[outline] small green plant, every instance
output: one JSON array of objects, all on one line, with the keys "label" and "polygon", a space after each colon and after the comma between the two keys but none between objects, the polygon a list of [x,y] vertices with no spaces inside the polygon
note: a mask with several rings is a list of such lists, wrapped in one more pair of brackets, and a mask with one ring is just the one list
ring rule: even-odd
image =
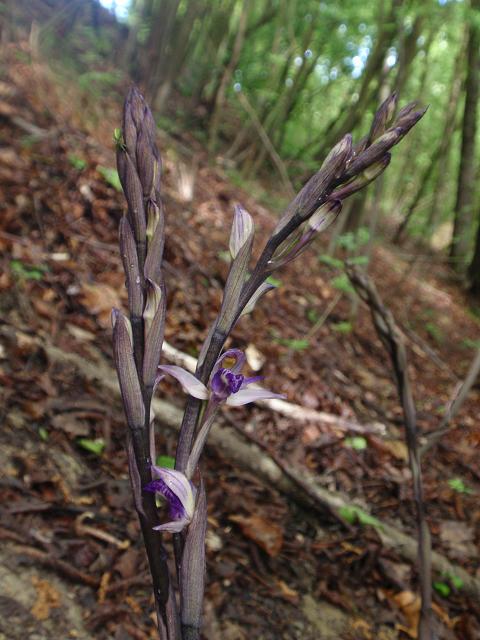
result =
[{"label": "small green plant", "polygon": [[16,277],[20,280],[34,280],[39,281],[43,279],[46,272],[48,272],[48,267],[44,266],[45,265],[31,266],[27,265],[21,261],[15,259],[10,262],[10,267],[13,274]]},{"label": "small green plant", "polygon": [[116,169],[109,167],[105,167],[101,165],[97,165],[97,170],[107,183],[108,184],[118,191],[122,191],[122,187],[118,173]]},{"label": "small green plant", "polygon": [[368,526],[372,526],[377,529],[381,529],[382,525],[378,519],[362,510],[361,508],[353,505],[345,505],[339,509],[339,515],[350,524],[354,524],[358,522],[360,524]]},{"label": "small green plant", "polygon": [[425,329],[427,332],[436,342],[441,343],[444,341],[444,337],[443,333],[439,327],[433,322],[430,321],[425,323]]},{"label": "small green plant", "polygon": [[347,321],[342,321],[331,325],[332,329],[337,332],[343,334],[348,334],[352,332],[353,328],[353,326],[351,322]]},{"label": "small green plant", "polygon": [[461,478],[456,477],[448,480],[448,484],[452,490],[458,493],[471,495],[475,493],[471,488],[467,486]]},{"label": "small green plant", "polygon": [[100,457],[105,448],[105,442],[103,438],[90,439],[86,438],[79,438],[76,443],[82,448],[89,452],[94,454]]},{"label": "small green plant", "polygon": [[433,584],[434,589],[443,597],[446,598],[450,595],[451,591],[451,589],[447,583],[439,581],[435,581]]},{"label": "small green plant", "polygon": [[86,161],[82,158],[74,154],[69,154],[68,158],[69,162],[72,166],[74,168],[79,171],[83,171],[86,167],[87,165]]},{"label": "small green plant", "polygon": [[350,437],[345,438],[344,443],[347,447],[360,451],[366,449],[368,445],[367,440],[362,436],[356,436]]}]

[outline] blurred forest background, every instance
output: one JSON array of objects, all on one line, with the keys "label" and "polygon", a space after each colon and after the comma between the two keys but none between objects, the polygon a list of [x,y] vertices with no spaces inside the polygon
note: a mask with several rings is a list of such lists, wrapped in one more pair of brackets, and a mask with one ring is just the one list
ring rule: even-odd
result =
[{"label": "blurred forest background", "polygon": [[479,83],[480,3],[455,0],[387,0],[332,3],[313,0],[218,1],[198,0],[103,0],[104,9],[95,1],[35,1],[4,4],[4,16],[10,22],[2,28],[2,42],[8,42],[10,30],[25,22],[26,16],[39,27],[39,47],[59,73],[76,77],[80,87],[101,99],[128,76],[141,86],[155,109],[161,127],[172,133],[188,129],[203,144],[211,159],[218,157],[235,181],[266,180],[273,202],[287,196],[317,168],[333,144],[346,132],[364,132],[377,105],[395,90],[403,103],[416,99],[431,107],[419,130],[399,151],[381,184],[353,199],[339,223],[350,232],[366,226],[374,234],[378,218],[386,223],[390,237],[397,245],[409,239],[442,251],[442,256],[460,276],[467,275],[471,291],[480,293],[480,202],[476,179],[480,171],[477,128]]},{"label": "blurred forest background", "polygon": [[[278,288],[234,329],[230,345],[246,350],[250,369],[265,377],[265,386],[286,395],[282,406],[253,405],[222,413],[204,464],[209,503],[208,572],[205,636],[209,640],[403,640],[416,638],[419,607],[414,508],[402,412],[386,353],[343,268],[346,257],[367,271],[394,315],[407,348],[424,463],[425,505],[432,534],[435,619],[441,640],[480,639],[479,509],[480,321],[480,111],[480,0],[5,0],[0,3],[0,469],[0,581],[0,638],[31,640],[71,637],[124,640],[154,639],[149,577],[128,484],[124,418],[112,365],[110,311],[127,305],[117,239],[125,204],[115,165],[113,130],[121,124],[121,106],[132,80],[144,91],[154,111],[163,163],[162,194],[166,211],[165,275],[168,299],[165,362],[177,364],[195,356],[218,309],[229,261],[228,240],[234,203],[241,202],[256,220],[256,252],[295,193],[319,167],[332,146],[348,131],[358,140],[368,132],[376,107],[394,91],[401,107],[414,99],[430,109],[392,154],[392,163],[377,181],[347,201],[334,227],[272,281]],[[165,380],[156,395],[158,450],[163,459],[175,453],[176,431],[185,399],[177,387]]]}]

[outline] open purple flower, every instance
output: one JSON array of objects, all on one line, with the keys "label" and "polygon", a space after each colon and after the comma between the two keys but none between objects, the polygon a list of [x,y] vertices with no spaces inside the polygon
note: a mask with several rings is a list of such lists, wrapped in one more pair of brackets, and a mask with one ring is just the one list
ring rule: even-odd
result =
[{"label": "open purple flower", "polygon": [[171,521],[153,528],[156,530],[177,533],[190,523],[193,517],[195,508],[195,488],[183,473],[172,469],[152,466],[152,474],[154,479],[143,488],[146,491],[158,493],[164,497],[168,504]]},{"label": "open purple flower", "polygon": [[170,374],[179,381],[186,393],[203,400],[209,399],[214,404],[226,403],[231,406],[239,406],[262,399],[279,398],[285,397],[260,387],[248,388],[252,384],[257,382],[262,377],[245,377],[241,372],[246,362],[245,354],[240,349],[231,349],[224,352],[218,359],[213,368],[207,387],[191,373],[176,365],[163,365],[159,367],[160,371]]}]

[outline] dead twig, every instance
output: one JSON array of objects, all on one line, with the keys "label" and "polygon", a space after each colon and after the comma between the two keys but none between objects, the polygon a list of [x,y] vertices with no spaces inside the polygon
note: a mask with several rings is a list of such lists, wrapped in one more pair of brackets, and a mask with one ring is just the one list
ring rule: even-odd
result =
[{"label": "dead twig", "polygon": [[421,456],[435,446],[445,434],[454,427],[450,424],[458,413],[464,403],[480,372],[480,349],[478,349],[472,361],[469,369],[465,378],[462,382],[455,386],[444,416],[438,428],[427,436],[427,442],[421,447]]},{"label": "dead twig", "polygon": [[357,267],[347,264],[347,273],[360,298],[366,303],[370,310],[376,331],[390,356],[399,397],[403,411],[406,443],[408,448],[410,468],[412,473],[417,514],[420,588],[421,592],[421,609],[418,630],[419,640],[434,640],[432,621],[431,539],[425,512],[424,494],[421,470],[415,406],[408,373],[406,351],[398,328],[390,311],[383,304],[373,283],[368,276]]}]

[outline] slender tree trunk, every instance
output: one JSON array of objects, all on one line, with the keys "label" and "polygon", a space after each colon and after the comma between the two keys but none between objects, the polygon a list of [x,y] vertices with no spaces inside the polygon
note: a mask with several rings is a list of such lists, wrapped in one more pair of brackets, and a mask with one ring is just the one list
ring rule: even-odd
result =
[{"label": "slender tree trunk", "polygon": [[461,153],[457,186],[453,235],[450,251],[450,255],[454,260],[454,266],[458,272],[463,270],[467,254],[470,247],[470,235],[472,223],[472,212],[475,182],[475,144],[477,112],[480,78],[479,70],[480,60],[480,29],[478,21],[480,8],[480,0],[471,0],[468,48],[467,54],[468,62],[467,68],[465,104],[462,131]]},{"label": "slender tree trunk", "polygon": [[448,161],[448,151],[455,128],[457,107],[462,83],[462,69],[464,62],[464,47],[462,46],[456,58],[452,74],[449,96],[445,114],[445,120],[440,140],[431,157],[430,162],[420,179],[418,187],[409,204],[404,218],[398,227],[393,239],[394,244],[400,243],[409,222],[418,205],[424,196],[435,169],[437,169],[437,178],[433,191],[432,204],[425,228],[426,232],[431,228],[438,205],[439,194],[446,175],[446,165]]},{"label": "slender tree trunk", "polygon": [[469,289],[471,293],[480,299],[480,214],[479,216],[479,222],[477,231],[475,247],[473,257],[469,266],[468,273],[469,285]]},{"label": "slender tree trunk", "polygon": [[244,0],[237,29],[232,55],[229,63],[225,69],[220,84],[215,100],[215,104],[210,126],[209,137],[209,151],[211,155],[217,144],[222,108],[224,103],[227,86],[230,81],[236,66],[239,60],[245,37],[250,5],[250,0]]}]

